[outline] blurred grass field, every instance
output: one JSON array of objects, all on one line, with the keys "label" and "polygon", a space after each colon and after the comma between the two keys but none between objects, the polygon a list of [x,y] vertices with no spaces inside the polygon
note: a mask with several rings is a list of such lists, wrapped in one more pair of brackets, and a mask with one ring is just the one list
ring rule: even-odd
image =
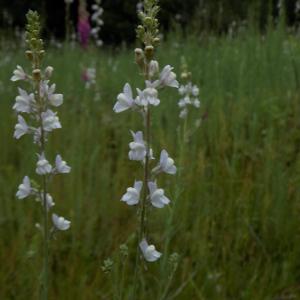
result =
[{"label": "blurred grass field", "polygon": [[[180,75],[180,57],[184,55],[193,74],[193,81],[200,86],[201,108],[189,114],[187,128],[192,129],[196,120],[201,119],[201,125],[185,143],[182,136],[183,121],[178,118],[178,94],[176,90],[161,93],[161,104],[154,113],[152,134],[154,153],[157,158],[161,148],[166,147],[179,167],[179,175],[175,178],[164,177],[160,184],[166,187],[166,193],[173,202],[169,209],[151,211],[149,221],[150,235],[159,250],[165,250],[163,260],[148,266],[139,282],[142,288],[141,295],[135,299],[131,297],[136,246],[133,237],[137,224],[136,210],[119,201],[128,186],[143,175],[137,164],[128,160],[128,144],[131,140],[130,131],[142,129],[142,121],[137,115],[128,113],[114,114],[112,108],[117,96],[127,81],[134,87],[141,87],[142,80],[134,63],[133,49],[122,49],[115,51],[108,49],[83,51],[77,48],[48,49],[44,65],[54,66],[53,81],[64,95],[65,103],[58,112],[63,126],[50,137],[49,154],[61,153],[72,167],[72,173],[54,181],[51,190],[59,213],[72,221],[71,229],[51,243],[52,269],[50,299],[96,299],[165,300],[169,299],[230,300],[273,300],[300,299],[300,184],[300,46],[298,37],[278,29],[271,30],[262,37],[254,31],[249,30],[235,37],[202,38],[170,35],[159,49],[158,55],[161,66],[170,63]],[[17,141],[12,138],[16,117],[12,109],[18,85],[8,81],[17,63],[29,69],[21,47],[3,44],[0,53],[0,202],[0,299],[36,299],[42,262],[41,253],[41,234],[34,226],[41,221],[40,207],[32,200],[18,201],[14,196],[24,175],[34,175],[36,151],[29,136]],[[97,85],[87,91],[81,79],[82,69],[93,65],[97,70]],[[173,281],[169,282],[169,256],[175,252],[179,254],[179,263]],[[114,259],[113,271],[107,275],[100,268],[107,257]],[[119,246],[124,243],[129,247],[129,255],[125,264],[119,253]]]}]

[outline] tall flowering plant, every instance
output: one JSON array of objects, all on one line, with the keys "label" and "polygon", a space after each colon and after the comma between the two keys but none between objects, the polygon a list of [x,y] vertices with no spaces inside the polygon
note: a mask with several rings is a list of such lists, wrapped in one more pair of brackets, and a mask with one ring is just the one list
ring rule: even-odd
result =
[{"label": "tall flowering plant", "polygon": [[53,72],[53,67],[49,66],[42,70],[42,62],[45,52],[40,34],[41,29],[39,16],[36,12],[30,11],[27,13],[26,40],[28,47],[26,55],[32,65],[31,73],[26,73],[21,66],[18,65],[11,78],[12,82],[21,81],[28,84],[28,91],[18,87],[19,94],[16,98],[13,108],[18,116],[18,122],[15,127],[14,138],[19,139],[26,134],[33,136],[33,142],[37,147],[37,159],[35,171],[37,176],[37,180],[33,181],[27,176],[24,177],[23,181],[19,186],[16,197],[21,200],[30,197],[34,197],[41,205],[43,213],[44,260],[43,279],[43,293],[44,299],[48,299],[49,253],[49,242],[54,233],[58,231],[64,231],[70,228],[70,221],[52,212],[52,219],[53,227],[49,223],[49,217],[50,211],[55,204],[52,197],[49,192],[49,185],[53,177],[59,174],[69,173],[71,169],[58,153],[53,164],[49,162],[46,151],[47,147],[48,137],[51,132],[62,127],[56,112],[53,110],[63,104],[63,95],[55,92],[56,84],[50,84],[50,79]]},{"label": "tall flowering plant", "polygon": [[103,41],[101,40],[100,35],[101,27],[102,27],[104,23],[102,19],[103,9],[101,6],[101,0],[95,0],[95,2],[92,6],[92,11],[93,11],[91,16],[92,26],[91,34],[95,40],[96,46],[100,47],[103,45]]},{"label": "tall flowering plant", "polygon": [[200,107],[199,94],[199,89],[197,85],[193,84],[191,79],[192,75],[191,72],[188,71],[188,67],[186,62],[184,58],[182,58],[182,69],[181,78],[184,83],[185,84],[180,85],[179,90],[179,94],[181,97],[178,103],[178,105],[180,109],[181,110],[179,115],[181,119],[186,119],[188,114],[188,107],[192,107],[198,108]]},{"label": "tall flowering plant", "polygon": [[[159,43],[159,32],[158,28],[159,24],[156,17],[159,10],[158,0],[144,0],[144,10],[139,12],[139,18],[142,24],[137,27],[137,36],[143,45],[143,49],[139,48],[135,49],[135,60],[144,78],[145,85],[143,89],[136,88],[137,95],[135,96],[129,83],[126,83],[122,91],[118,96],[115,104],[113,110],[118,113],[128,110],[141,114],[144,121],[144,130],[131,131],[132,140],[129,144],[129,151],[128,156],[130,160],[140,162],[143,168],[143,178],[134,181],[133,186],[128,188],[120,200],[129,205],[137,205],[139,214],[138,246],[144,258],[147,262],[153,262],[159,259],[162,254],[156,250],[155,246],[149,242],[151,238],[148,233],[146,226],[146,222],[149,207],[158,208],[162,208],[170,203],[170,199],[165,194],[164,190],[159,187],[157,177],[162,173],[170,174],[172,175],[176,173],[176,167],[173,160],[164,148],[160,153],[159,160],[156,164],[153,154],[152,145],[151,117],[155,109],[160,103],[158,92],[167,87],[179,88],[173,68],[169,65],[165,66],[160,73],[159,68],[159,62],[154,58],[155,50]],[[139,254],[136,255],[138,260]]]}]

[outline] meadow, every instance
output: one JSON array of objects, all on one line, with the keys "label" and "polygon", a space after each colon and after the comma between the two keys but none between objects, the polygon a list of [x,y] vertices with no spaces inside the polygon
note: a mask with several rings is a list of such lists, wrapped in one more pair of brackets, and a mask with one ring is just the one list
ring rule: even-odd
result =
[{"label": "meadow", "polygon": [[[150,212],[149,227],[163,254],[160,261],[144,267],[144,276],[138,279],[142,287],[138,300],[198,299],[203,300],[273,300],[300,299],[300,214],[300,156],[300,50],[299,37],[281,28],[268,30],[263,36],[250,28],[234,37],[227,36],[216,37],[170,34],[158,49],[157,55],[161,63],[174,66],[179,79],[180,71],[180,57],[184,56],[193,75],[193,80],[200,88],[201,107],[192,111],[186,123],[179,118],[178,101],[180,97],[175,89],[161,95],[161,104],[153,118],[154,154],[157,146],[167,146],[179,169],[176,177],[163,177],[163,184],[172,202],[168,209]],[[50,138],[49,153],[54,156],[59,148],[72,168],[72,173],[53,182],[52,192],[58,203],[57,211],[71,219],[72,225],[69,231],[57,237],[50,245],[51,257],[50,299],[134,299],[131,295],[134,282],[136,210],[120,202],[126,186],[131,186],[133,175],[137,175],[142,171],[127,159],[130,136],[129,129],[137,130],[142,122],[136,115],[129,114],[115,115],[112,108],[125,82],[138,86],[142,81],[134,60],[133,47],[91,49],[84,51],[78,47],[63,46],[59,49],[46,47],[46,65],[54,66],[53,82],[57,83],[57,90],[64,94],[65,101],[59,113],[63,128]],[[9,80],[17,63],[29,69],[22,47],[9,42],[0,44],[0,209],[0,299],[37,299],[42,260],[41,251],[42,237],[35,224],[41,223],[40,208],[31,200],[17,201],[15,194],[24,174],[34,174],[35,155],[30,137],[15,142],[13,135],[16,116],[12,109],[18,85]],[[94,66],[97,71],[96,85],[86,90],[81,75],[83,68]],[[113,263],[110,270],[103,271],[103,262],[109,258]]]}]

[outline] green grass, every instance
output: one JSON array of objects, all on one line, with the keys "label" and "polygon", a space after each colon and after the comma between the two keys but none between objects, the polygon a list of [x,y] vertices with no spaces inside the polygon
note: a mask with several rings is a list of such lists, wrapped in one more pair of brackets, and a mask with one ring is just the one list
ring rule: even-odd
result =
[{"label": "green grass", "polygon": [[[263,38],[250,31],[234,39],[224,37],[201,40],[195,37],[184,39],[172,36],[160,47],[158,55],[161,65],[172,64],[179,75],[181,54],[185,56],[193,74],[193,81],[201,87],[201,109],[190,115],[188,127],[192,128],[194,120],[204,116],[201,126],[184,145],[179,131],[183,124],[178,118],[178,93],[174,90],[161,92],[161,104],[155,111],[152,134],[155,156],[164,146],[177,163],[181,161],[179,177],[164,177],[160,182],[173,202],[169,209],[150,211],[149,232],[159,250],[167,250],[159,262],[148,266],[139,282],[141,295],[131,298],[136,247],[133,236],[138,222],[135,208],[131,208],[118,201],[128,187],[141,175],[141,168],[127,159],[130,130],[142,129],[142,121],[138,115],[128,113],[114,114],[111,107],[126,81],[139,88],[142,82],[135,64],[132,50],[113,51],[107,50],[83,52],[79,49],[48,49],[45,63],[54,67],[53,82],[57,83],[57,89],[64,94],[65,102],[59,112],[63,128],[52,135],[49,144],[49,155],[60,153],[72,167],[72,174],[55,179],[51,191],[57,204],[56,211],[72,221],[72,228],[51,243],[51,268],[50,299],[92,299],[169,300],[173,299],[226,300],[253,300],[300,299],[300,241],[299,236],[300,214],[300,156],[300,83],[296,79],[300,69],[300,48],[298,39],[281,30],[271,31]],[[39,205],[32,200],[18,201],[15,197],[16,190],[24,175],[34,175],[35,150],[28,136],[17,141],[12,138],[16,117],[11,109],[18,85],[8,81],[17,63],[29,69],[22,50],[10,47],[0,50],[0,237],[0,299],[34,299],[38,297],[40,272],[42,264],[41,236],[34,223],[42,222]],[[80,77],[82,67],[97,66],[97,90],[85,90]],[[168,256],[176,251],[180,256],[178,268],[168,290],[164,293],[168,281],[169,271]],[[108,276],[102,272],[101,266],[107,257],[114,259],[114,268]],[[119,246],[126,242],[130,252],[125,265],[119,254]],[[95,101],[96,91],[100,93],[102,99]],[[120,282],[124,272],[124,289]]]}]

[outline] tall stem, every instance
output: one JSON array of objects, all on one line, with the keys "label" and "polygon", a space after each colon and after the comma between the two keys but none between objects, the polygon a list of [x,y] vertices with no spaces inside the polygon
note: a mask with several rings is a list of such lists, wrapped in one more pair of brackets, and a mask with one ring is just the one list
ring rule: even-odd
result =
[{"label": "tall stem", "polygon": [[[136,292],[137,294],[137,282],[139,263],[140,252],[139,249],[139,244],[144,237],[145,239],[147,234],[146,229],[146,216],[148,192],[149,170],[150,145],[150,130],[151,120],[150,107],[148,106],[144,111],[145,114],[144,117],[145,140],[146,146],[146,154],[144,166],[143,192],[143,195],[141,203],[140,226],[138,230],[137,250],[136,255],[135,269],[134,280],[134,284],[133,293],[134,297],[137,297]],[[144,74],[145,80],[149,79],[148,72],[148,66],[146,65]]]},{"label": "tall stem", "polygon": [[148,107],[145,113],[145,134],[146,150],[146,154],[144,170],[144,180],[143,185],[144,187],[143,192],[144,190],[143,197],[141,207],[141,211],[140,230],[140,242],[145,236],[146,238],[146,225],[145,227],[146,219],[146,209],[148,193],[148,189],[147,187],[149,179],[149,166],[150,146],[150,108]]},{"label": "tall stem", "polygon": [[[42,192],[43,210],[43,218],[44,244],[43,271],[43,299],[46,300],[48,299],[48,292],[49,270],[49,243],[48,220],[47,197],[47,176],[43,174],[42,181],[42,186],[43,194]],[[39,104],[39,114],[41,133],[40,150],[40,154],[45,154],[45,132],[43,127],[42,114],[44,108],[44,104],[40,94],[40,85],[41,81],[38,79],[36,86],[37,100]],[[36,67],[38,67],[40,63],[36,62]]]},{"label": "tall stem", "polygon": [[44,284],[43,282],[44,288],[43,299],[46,300],[48,299],[48,291],[49,263],[49,241],[48,222],[47,199],[46,195],[47,193],[46,191],[47,187],[47,181],[46,176],[43,176],[43,193],[44,213],[44,275]]}]

